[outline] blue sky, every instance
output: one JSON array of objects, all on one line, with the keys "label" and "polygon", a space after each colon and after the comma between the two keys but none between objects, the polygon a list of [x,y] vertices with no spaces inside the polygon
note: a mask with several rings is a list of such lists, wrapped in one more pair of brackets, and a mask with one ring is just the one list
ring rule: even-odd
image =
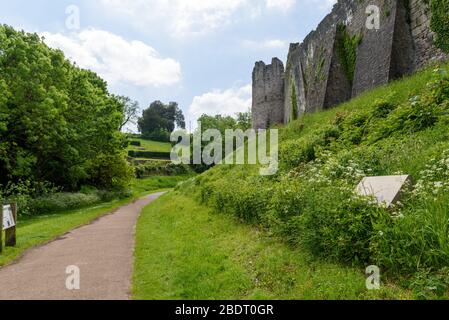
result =
[{"label": "blue sky", "polygon": [[38,0],[0,0],[0,22],[31,32],[36,32],[44,36],[48,45],[62,49],[68,57],[82,67],[94,70],[107,81],[111,92],[126,95],[139,102],[143,109],[155,100],[177,101],[184,111],[188,123],[194,123],[197,117],[203,113],[232,115],[236,112],[245,111],[251,106],[251,73],[255,62],[261,60],[269,62],[275,55],[285,62],[290,42],[299,42],[312,30],[330,10],[335,0],[89,0],[72,1]]}]

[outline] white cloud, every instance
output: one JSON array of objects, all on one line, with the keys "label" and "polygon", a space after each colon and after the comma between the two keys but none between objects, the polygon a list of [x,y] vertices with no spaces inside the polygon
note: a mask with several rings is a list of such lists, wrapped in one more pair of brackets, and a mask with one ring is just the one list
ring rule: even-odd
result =
[{"label": "white cloud", "polygon": [[233,116],[239,112],[246,112],[251,107],[252,101],[252,85],[248,85],[224,90],[214,90],[194,98],[192,103],[189,108],[188,112],[191,119],[198,119],[202,114],[214,115],[219,115],[217,114]]},{"label": "white cloud", "polygon": [[228,24],[231,20],[232,14],[245,5],[248,0],[178,0],[101,0],[101,3],[109,9],[131,18],[142,27],[142,25],[161,26],[168,27],[170,34],[177,37],[181,37],[189,35],[201,35],[205,33],[213,31],[222,26]]},{"label": "white cloud", "polygon": [[289,9],[296,4],[296,0],[266,0],[266,4],[267,8],[272,9],[279,9],[284,11]]},{"label": "white cloud", "polygon": [[106,31],[92,29],[88,29],[80,32],[68,35],[61,34],[41,33],[45,37],[45,41],[50,47],[61,49],[69,59],[77,63],[80,67],[93,70],[106,80],[111,84],[115,84],[119,83],[140,86],[156,86],[173,85],[181,81],[181,65],[176,61],[169,58],[162,58],[155,49],[140,41],[128,41],[119,36]]},{"label": "white cloud", "polygon": [[106,7],[108,12],[114,12],[125,18],[130,19],[140,28],[149,26],[168,29],[168,33],[172,36],[179,38],[189,36],[195,36],[202,35],[213,32],[237,20],[240,13],[246,17],[252,19],[260,15],[263,10],[273,9],[284,10],[290,8],[296,3],[296,0],[266,0],[263,2],[259,0],[100,0],[101,4]]}]

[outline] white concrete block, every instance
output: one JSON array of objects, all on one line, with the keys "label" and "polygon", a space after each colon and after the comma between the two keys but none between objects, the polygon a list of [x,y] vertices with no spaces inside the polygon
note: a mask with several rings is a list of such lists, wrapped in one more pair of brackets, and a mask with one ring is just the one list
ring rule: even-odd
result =
[{"label": "white concrete block", "polygon": [[362,180],[356,189],[356,193],[363,196],[374,196],[377,200],[379,204],[384,204],[388,207],[397,202],[400,198],[401,192],[408,183],[411,183],[411,177],[408,175],[402,175],[400,176],[389,176],[367,177]]}]

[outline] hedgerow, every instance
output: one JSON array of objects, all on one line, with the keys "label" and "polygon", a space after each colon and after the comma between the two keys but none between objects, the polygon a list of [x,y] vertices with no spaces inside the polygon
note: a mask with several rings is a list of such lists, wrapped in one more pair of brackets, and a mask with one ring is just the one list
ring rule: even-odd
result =
[{"label": "hedgerow", "polygon": [[152,161],[145,161],[145,163],[141,164],[135,166],[135,174],[138,179],[142,179],[143,178],[157,175],[160,176],[170,176],[183,175],[188,174],[194,172],[188,165],[182,164],[175,164],[171,162],[165,161],[160,161],[154,160]]}]

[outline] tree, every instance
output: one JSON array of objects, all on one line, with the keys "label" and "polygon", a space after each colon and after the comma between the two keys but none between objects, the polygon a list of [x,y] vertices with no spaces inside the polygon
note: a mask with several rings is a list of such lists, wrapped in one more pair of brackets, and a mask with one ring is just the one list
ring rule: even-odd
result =
[{"label": "tree", "polygon": [[[79,189],[82,184],[98,185],[95,162],[108,158],[107,163],[114,164],[119,163],[124,159],[125,137],[119,132],[124,118],[123,104],[108,92],[106,82],[93,72],[78,68],[66,59],[61,51],[50,49],[38,35],[19,32],[6,25],[0,25],[0,173],[0,185],[22,181],[49,182],[68,190]],[[101,184],[105,188],[118,186]],[[102,170],[108,170],[103,166]]]},{"label": "tree", "polygon": [[221,133],[224,138],[225,134],[225,130],[230,129],[235,130],[233,129],[237,129],[237,120],[230,116],[223,116],[221,115],[211,116],[204,114],[197,120],[202,123],[201,124],[201,129],[202,133],[207,130],[212,129],[217,129]]},{"label": "tree", "polygon": [[252,115],[250,111],[242,113],[242,112],[236,114],[237,118],[237,126],[244,131],[245,131],[252,128]]},{"label": "tree", "polygon": [[123,117],[122,122],[120,126],[120,132],[124,129],[126,125],[131,124],[136,124],[138,117],[139,103],[136,101],[131,100],[129,97],[123,96],[114,96],[118,103],[120,103],[123,110]]},{"label": "tree", "polygon": [[177,127],[181,129],[185,129],[186,127],[185,117],[184,116],[182,111],[179,107],[177,103],[173,103],[172,108],[176,109],[175,110],[174,115],[174,119]]},{"label": "tree", "polygon": [[169,141],[170,133],[174,131],[177,125],[180,128],[185,129],[185,120],[182,112],[177,103],[171,102],[167,105],[166,105],[160,101],[154,101],[147,109],[143,111],[142,117],[138,121],[139,132],[146,137],[152,139],[161,141]]}]

